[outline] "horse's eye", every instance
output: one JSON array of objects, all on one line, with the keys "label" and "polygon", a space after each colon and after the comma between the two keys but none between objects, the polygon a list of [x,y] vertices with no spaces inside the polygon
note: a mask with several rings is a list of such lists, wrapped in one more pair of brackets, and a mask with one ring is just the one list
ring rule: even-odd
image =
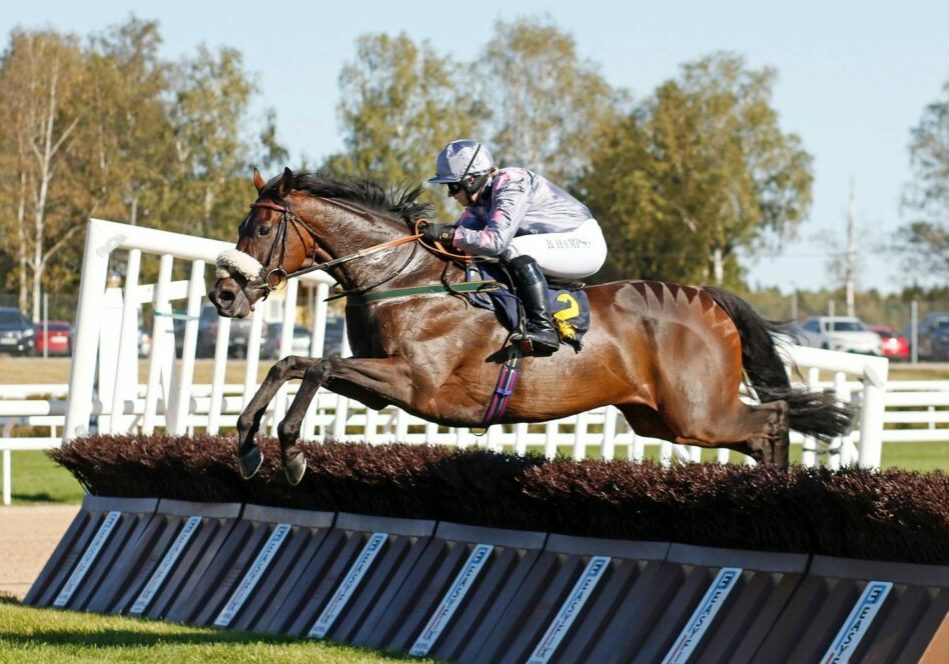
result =
[{"label": "horse's eye", "polygon": [[270,232],[270,227],[268,226],[258,226],[256,230],[258,236],[265,236],[269,234]]}]

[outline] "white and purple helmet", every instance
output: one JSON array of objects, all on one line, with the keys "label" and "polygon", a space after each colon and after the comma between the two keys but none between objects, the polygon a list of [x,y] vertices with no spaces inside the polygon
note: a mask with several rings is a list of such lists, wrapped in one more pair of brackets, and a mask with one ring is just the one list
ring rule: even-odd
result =
[{"label": "white and purple helmet", "polygon": [[[495,163],[490,151],[479,142],[469,139],[461,139],[450,142],[439,154],[436,161],[436,174],[428,182],[445,184],[460,183],[471,193],[480,189],[488,178],[478,176],[485,176],[494,170]],[[469,183],[479,185],[469,188],[466,178],[474,178],[475,182]]]}]

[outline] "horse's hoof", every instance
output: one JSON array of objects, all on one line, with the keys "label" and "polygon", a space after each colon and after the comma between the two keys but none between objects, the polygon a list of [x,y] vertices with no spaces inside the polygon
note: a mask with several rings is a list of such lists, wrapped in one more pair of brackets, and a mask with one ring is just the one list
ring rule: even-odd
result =
[{"label": "horse's hoof", "polygon": [[263,461],[262,453],[259,447],[255,446],[245,454],[238,457],[241,475],[244,480],[250,479],[257,473],[261,466]]},{"label": "horse's hoof", "polygon": [[307,465],[306,459],[302,452],[298,452],[287,459],[284,464],[284,469],[286,477],[290,485],[295,486],[301,482],[305,473]]}]

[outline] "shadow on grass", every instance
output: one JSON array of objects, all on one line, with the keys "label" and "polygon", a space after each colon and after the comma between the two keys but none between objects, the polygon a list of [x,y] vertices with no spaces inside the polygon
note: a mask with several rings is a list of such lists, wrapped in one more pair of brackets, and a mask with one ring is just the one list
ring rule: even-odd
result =
[{"label": "shadow on grass", "polygon": [[12,501],[26,503],[58,503],[73,502],[71,501],[65,501],[59,498],[55,498],[46,491],[38,493],[27,494],[12,492]]},{"label": "shadow on grass", "polygon": [[[403,653],[374,650],[335,642],[255,633],[243,631],[213,631],[198,633],[156,633],[131,629],[111,629],[104,627],[100,631],[80,633],[74,630],[58,629],[43,630],[35,628],[29,635],[0,630],[0,642],[10,647],[21,647],[31,649],[44,646],[56,647],[65,645],[100,649],[117,648],[135,648],[159,646],[208,646],[264,644],[275,646],[290,645],[302,646],[308,643],[322,644],[328,647],[342,647],[357,653],[362,652],[378,658],[406,661],[410,658]],[[182,629],[195,627],[182,625]]]},{"label": "shadow on grass", "polygon": [[242,632],[217,631],[202,633],[156,633],[131,629],[110,629],[103,627],[101,631],[81,633],[66,629],[34,630],[28,636],[24,634],[0,631],[0,642],[22,645],[76,645],[100,648],[115,647],[136,647],[163,644],[193,645],[244,644],[254,643],[283,644],[300,643],[304,641],[290,638]]}]

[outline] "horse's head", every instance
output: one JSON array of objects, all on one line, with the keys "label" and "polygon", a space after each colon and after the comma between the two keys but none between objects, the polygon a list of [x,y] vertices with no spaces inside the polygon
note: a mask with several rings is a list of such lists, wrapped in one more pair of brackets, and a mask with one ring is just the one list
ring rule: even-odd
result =
[{"label": "horse's head", "polygon": [[345,289],[368,289],[390,280],[406,268],[416,255],[414,246],[402,264],[393,268],[387,257],[355,260],[417,240],[421,236],[408,230],[427,217],[430,207],[415,201],[420,190],[403,191],[397,199],[371,181],[339,182],[311,174],[294,174],[289,168],[266,184],[255,169],[253,179],[259,195],[239,228],[239,240],[235,249],[224,252],[217,260],[218,279],[209,296],[221,316],[244,317],[251,311],[254,304],[290,277],[320,269],[327,270]]},{"label": "horse's head", "polygon": [[268,183],[264,182],[258,170],[254,169],[254,183],[259,194],[239,228],[239,238],[235,249],[222,253],[217,260],[217,280],[208,297],[221,316],[242,318],[249,314],[256,302],[267,295],[307,261],[313,250],[312,232],[292,213],[290,195],[293,188],[293,172],[287,167],[282,175]]}]

